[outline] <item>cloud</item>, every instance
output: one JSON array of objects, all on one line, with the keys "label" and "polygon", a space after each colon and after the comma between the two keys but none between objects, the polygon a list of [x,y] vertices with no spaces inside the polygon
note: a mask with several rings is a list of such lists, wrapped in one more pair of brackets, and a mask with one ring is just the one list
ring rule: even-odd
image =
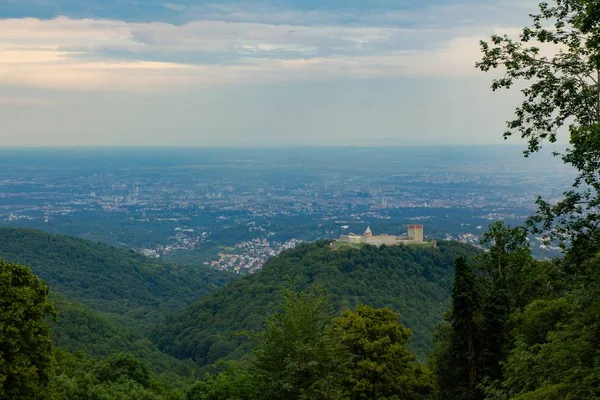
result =
[{"label": "cloud", "polygon": [[196,0],[139,1],[129,0],[84,0],[76,2],[36,0],[5,0],[0,10],[0,118],[3,122],[0,145],[237,145],[245,143],[278,144],[361,144],[494,143],[500,141],[505,121],[511,116],[520,95],[518,91],[489,94],[489,79],[473,67],[479,56],[478,41],[492,33],[513,32],[527,22],[527,13],[536,10],[530,0],[483,1],[465,0],[459,4],[448,0],[391,2],[387,0],[274,0],[199,6]]},{"label": "cloud", "polygon": [[421,29],[426,28],[453,28],[464,26],[495,24],[499,22],[521,24],[528,13],[537,10],[538,0],[497,0],[425,1],[379,2],[368,0],[351,2],[346,0],[343,5],[332,5],[332,1],[321,1],[311,8],[306,0],[298,0],[298,3],[305,3],[305,8],[299,4],[275,5],[263,2],[250,2],[194,4],[179,4],[180,10],[188,18],[186,22],[202,19],[235,22],[253,22],[279,25],[284,24],[293,24],[311,26],[340,25],[363,26],[384,26]]},{"label": "cloud", "polygon": [[0,83],[37,87],[76,90],[126,90],[149,91],[228,83],[255,83],[285,80],[317,80],[337,77],[366,78],[409,75],[432,76],[461,76],[475,73],[472,65],[478,55],[478,39],[484,35],[482,27],[447,29],[333,25],[319,26],[205,20],[176,25],[160,22],[144,23],[60,17],[52,20],[24,19],[0,19]]},{"label": "cloud", "polygon": [[142,1],[132,0],[80,0],[76,1],[58,0],[54,1],[40,0],[3,0],[0,9],[0,18],[15,18],[30,17],[49,19],[62,15],[75,19],[83,18],[117,20],[132,22],[164,22],[178,24],[199,20],[214,20],[236,22],[253,22],[273,24],[322,25],[382,25],[386,24],[405,27],[424,26],[446,27],[485,21],[497,21],[500,16],[505,20],[518,18],[518,15],[525,15],[532,8],[522,8],[537,4],[537,0],[460,0],[456,1],[442,0],[406,0],[400,1],[378,0],[230,0],[215,2],[191,0]]},{"label": "cloud", "polygon": [[60,105],[62,102],[52,99],[31,98],[23,97],[0,97],[0,105],[13,106],[21,106],[25,107],[36,106],[53,106]]},{"label": "cloud", "polygon": [[[200,5],[186,1],[172,1],[161,4],[160,9],[183,13],[194,19],[182,24],[163,22],[131,22],[107,19],[58,17],[46,20],[34,18],[0,19],[0,84],[71,90],[134,91],[152,92],[222,84],[240,84],[302,80],[316,81],[335,78],[380,78],[406,76],[458,77],[476,74],[473,64],[479,57],[478,40],[499,29],[494,27],[517,24],[515,15],[535,10],[530,1],[478,2],[467,1],[462,3],[445,3],[401,9],[383,8],[383,1],[366,8],[366,3],[354,2],[354,8],[295,9],[265,4],[231,3]],[[90,7],[90,16],[98,8]],[[135,2],[124,2],[131,7]]]}]

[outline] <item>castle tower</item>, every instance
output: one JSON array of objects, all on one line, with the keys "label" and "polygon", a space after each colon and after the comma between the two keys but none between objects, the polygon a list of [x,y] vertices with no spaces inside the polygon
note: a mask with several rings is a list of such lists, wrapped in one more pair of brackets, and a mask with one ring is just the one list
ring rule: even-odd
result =
[{"label": "castle tower", "polygon": [[365,237],[372,237],[373,235],[371,230],[369,226],[368,226],[366,230],[363,235]]},{"label": "castle tower", "polygon": [[424,240],[423,229],[423,225],[408,225],[408,240],[409,240],[422,243]]}]

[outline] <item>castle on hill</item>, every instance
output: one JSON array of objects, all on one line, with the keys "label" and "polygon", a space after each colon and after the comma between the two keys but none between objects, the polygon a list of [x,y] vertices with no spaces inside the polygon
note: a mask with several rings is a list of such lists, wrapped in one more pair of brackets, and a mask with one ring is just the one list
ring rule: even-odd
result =
[{"label": "castle on hill", "polygon": [[388,246],[411,244],[424,244],[423,225],[408,225],[408,233],[400,236],[383,234],[374,236],[369,226],[366,230],[363,235],[359,235],[352,233],[345,235],[341,235],[338,240],[338,242],[347,243],[360,243],[380,246],[384,244]]}]

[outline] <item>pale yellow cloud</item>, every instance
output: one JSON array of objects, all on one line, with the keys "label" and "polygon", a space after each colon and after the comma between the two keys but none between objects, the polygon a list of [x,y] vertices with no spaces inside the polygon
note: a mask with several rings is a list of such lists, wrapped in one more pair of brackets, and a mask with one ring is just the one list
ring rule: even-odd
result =
[{"label": "pale yellow cloud", "polygon": [[[333,77],[370,77],[391,75],[460,76],[475,74],[473,63],[478,57],[478,40],[483,35],[472,35],[451,38],[448,32],[427,32],[435,42],[427,50],[405,49],[410,43],[410,38],[424,33],[413,30],[379,27],[352,27],[340,26],[320,27],[210,21],[198,21],[179,26],[162,23],[135,23],[101,20],[57,18],[53,20],[21,19],[0,20],[0,84],[75,90],[150,91],[219,84],[304,79],[315,80]],[[205,60],[185,61],[188,55],[214,57],[214,53],[227,56],[219,66]],[[161,54],[162,62],[147,60],[153,54]],[[113,54],[127,54],[122,60]]]},{"label": "pale yellow cloud", "polygon": [[70,53],[66,52],[39,49],[17,50],[6,48],[0,48],[0,65],[5,65],[15,64],[20,65],[41,64],[54,63],[63,61],[68,57]]}]

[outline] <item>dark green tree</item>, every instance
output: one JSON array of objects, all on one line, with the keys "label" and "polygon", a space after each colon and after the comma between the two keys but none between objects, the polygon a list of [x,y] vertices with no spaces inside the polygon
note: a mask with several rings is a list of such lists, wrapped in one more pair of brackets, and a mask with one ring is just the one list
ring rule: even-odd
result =
[{"label": "dark green tree", "polygon": [[495,288],[490,295],[486,297],[482,313],[482,319],[481,326],[479,330],[480,334],[481,351],[480,356],[480,378],[484,377],[493,381],[502,379],[501,361],[504,361],[508,345],[507,331],[511,311],[508,292],[501,288]]},{"label": "dark green tree", "polygon": [[430,399],[433,392],[433,380],[430,372],[422,365],[414,361],[416,356],[405,347],[410,338],[411,332],[398,322],[398,315],[392,310],[388,308],[376,309],[363,305],[358,305],[355,311],[345,311],[341,317],[335,319],[333,323],[334,328],[342,343],[351,355],[351,362],[344,377],[345,397],[358,400],[413,399]]},{"label": "dark green tree", "polygon": [[561,297],[536,300],[512,315],[514,327],[515,344],[509,353],[503,369],[503,386],[509,398],[524,399],[591,399],[600,398],[600,327],[597,321],[600,319],[600,254],[583,262],[579,267],[581,278],[574,279],[569,288]]},{"label": "dark green tree", "polygon": [[483,301],[483,307],[479,325],[479,331],[481,350],[480,359],[479,380],[485,379],[493,381],[501,379],[502,372],[500,364],[505,358],[508,345],[507,333],[511,311],[515,310],[517,306],[526,304],[527,298],[523,290],[524,284],[527,280],[526,274],[530,270],[526,267],[534,262],[532,257],[527,239],[526,228],[505,226],[502,221],[491,224],[487,232],[483,234],[482,244],[488,246],[488,251],[478,257],[474,266],[483,274],[479,279],[482,283],[481,297]]},{"label": "dark green tree", "polygon": [[477,278],[472,265],[468,263],[465,257],[459,257],[455,262],[455,276],[452,297],[452,309],[450,319],[450,323],[452,330],[450,352],[450,367],[455,371],[447,376],[454,380],[456,398],[471,400],[477,398],[476,388],[479,382],[478,369],[480,345],[476,319],[481,307],[480,295],[478,291]]},{"label": "dark green tree", "polygon": [[242,362],[232,361],[225,362],[220,365],[224,370],[217,374],[206,374],[203,380],[197,382],[187,391],[186,400],[248,400],[261,398],[261,395],[256,393],[255,388],[255,380],[248,362]]},{"label": "dark green tree", "polygon": [[45,283],[31,272],[30,268],[17,264],[5,262],[0,259],[0,399],[4,400],[35,399],[46,399],[50,397],[50,383],[54,370],[54,360],[50,328],[45,318],[56,315],[54,309],[48,299],[49,289]]},{"label": "dark green tree", "polygon": [[116,353],[118,354],[111,355],[100,364],[95,371],[98,378],[101,382],[115,382],[131,380],[145,387],[149,387],[150,383],[150,373],[147,366],[142,362],[129,353]]},{"label": "dark green tree", "polygon": [[[554,263],[536,263],[550,271],[544,271],[532,263],[522,270],[521,302],[510,317],[512,341],[502,372],[502,382],[494,385],[499,398],[523,399],[588,399],[600,397],[600,359],[598,319],[600,307],[598,301],[600,231],[598,227],[600,220],[600,88],[600,3],[595,0],[557,0],[551,3],[541,3],[537,14],[533,14],[531,26],[525,27],[518,38],[492,36],[491,43],[481,42],[483,59],[476,65],[484,71],[501,68],[505,76],[493,81],[492,89],[510,88],[518,80],[525,80],[524,101],[517,109],[515,119],[509,122],[505,138],[516,132],[529,142],[526,155],[539,151],[544,140],[555,142],[562,132],[569,134],[570,146],[560,154],[565,163],[574,167],[578,172],[572,188],[564,193],[564,198],[555,205],[538,198],[539,209],[527,223],[535,233],[545,232],[560,240],[566,252],[565,258]],[[535,272],[543,273],[542,279],[537,279]]]},{"label": "dark green tree", "polygon": [[501,365],[505,361],[513,343],[509,333],[512,328],[511,315],[534,299],[554,293],[557,288],[555,263],[539,263],[532,258],[528,242],[526,228],[506,226],[501,222],[494,222],[483,236],[482,242],[487,248],[486,252],[475,257],[470,266],[463,257],[456,260],[452,310],[447,319],[448,323],[438,328],[435,348],[430,357],[443,396],[451,394],[452,398],[458,399],[479,397],[500,385],[503,377]]},{"label": "dark green tree", "polygon": [[300,293],[285,289],[282,310],[266,318],[264,331],[260,333],[254,353],[255,359],[252,364],[253,377],[261,399],[338,399],[340,395],[339,383],[345,367],[347,358],[342,346],[331,333],[332,308],[326,297],[321,292]]}]

